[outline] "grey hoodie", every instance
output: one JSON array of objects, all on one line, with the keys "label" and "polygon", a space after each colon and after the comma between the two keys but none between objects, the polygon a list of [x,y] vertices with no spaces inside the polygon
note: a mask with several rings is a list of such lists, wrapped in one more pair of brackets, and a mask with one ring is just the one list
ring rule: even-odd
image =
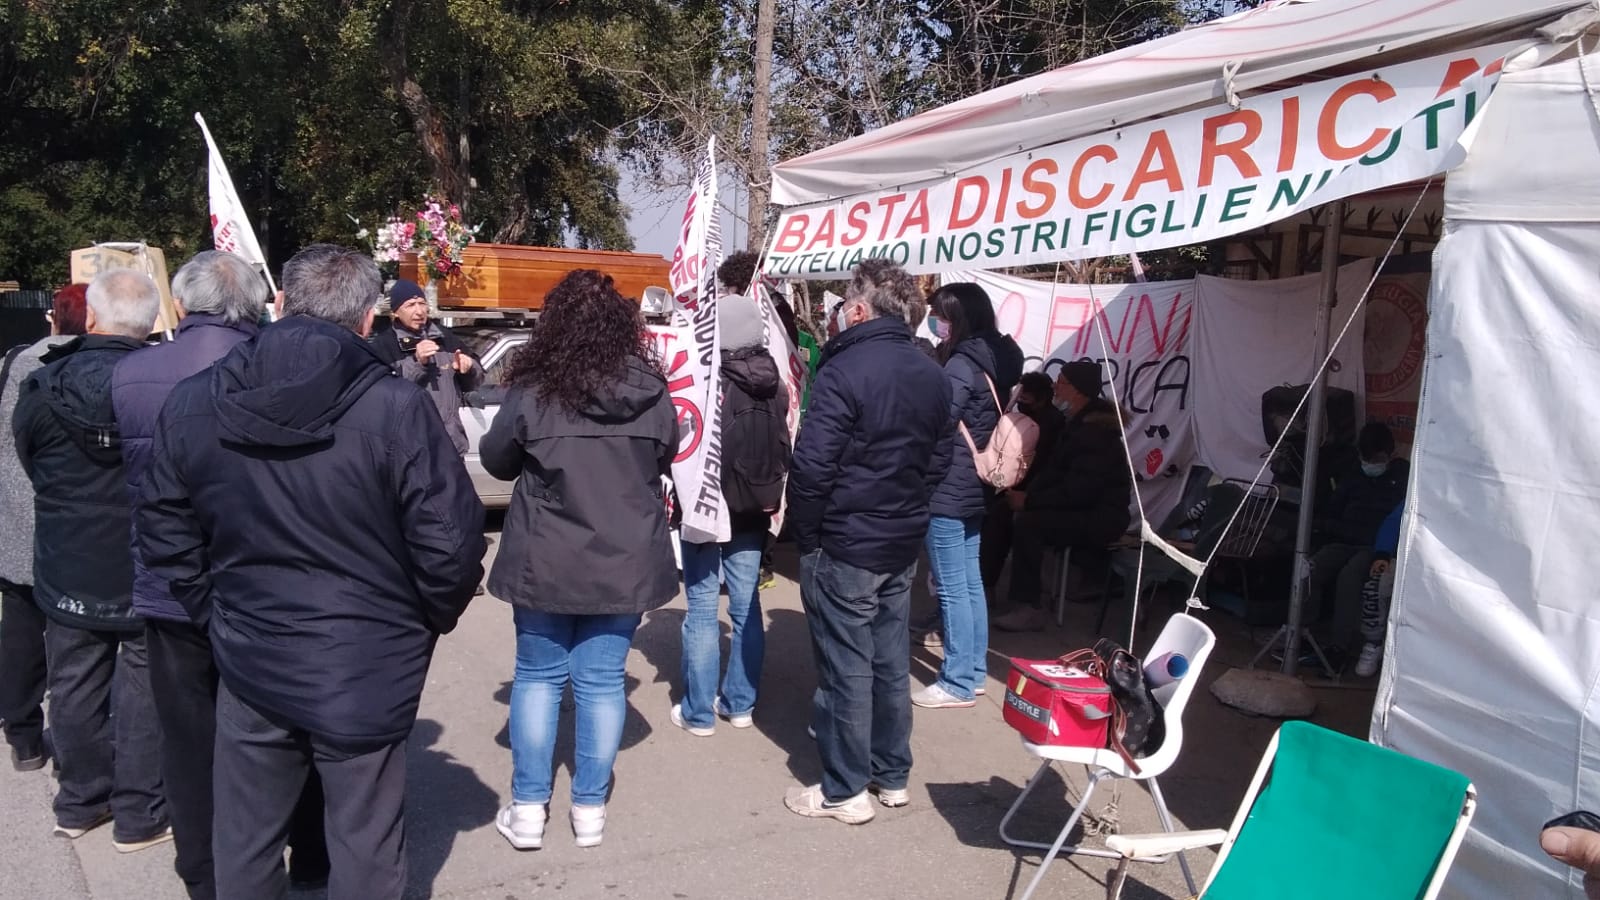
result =
[{"label": "grey hoodie", "polygon": [[17,455],[13,437],[12,424],[21,384],[42,365],[41,359],[50,348],[72,340],[72,335],[51,335],[19,350],[0,385],[0,444],[4,445],[0,452],[0,580],[19,585],[33,585],[34,513],[34,493],[32,484]]}]

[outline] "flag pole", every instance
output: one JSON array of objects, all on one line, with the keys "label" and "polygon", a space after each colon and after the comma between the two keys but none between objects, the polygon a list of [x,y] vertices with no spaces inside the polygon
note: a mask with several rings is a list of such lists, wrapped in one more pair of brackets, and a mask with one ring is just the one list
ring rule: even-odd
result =
[{"label": "flag pole", "polygon": [[266,279],[272,292],[275,296],[278,289],[267,265],[265,255],[258,242],[255,232],[237,192],[219,149],[212,136],[201,113],[195,112],[194,117],[202,132],[209,151],[208,166],[215,166],[230,205],[239,211],[239,215],[243,220],[242,234],[241,238],[262,266],[262,272]]}]

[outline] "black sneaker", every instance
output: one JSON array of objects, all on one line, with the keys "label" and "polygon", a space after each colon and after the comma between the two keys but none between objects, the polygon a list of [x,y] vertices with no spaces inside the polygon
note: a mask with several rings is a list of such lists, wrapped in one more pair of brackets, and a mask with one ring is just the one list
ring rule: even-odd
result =
[{"label": "black sneaker", "polygon": [[43,742],[41,740],[11,747],[11,758],[13,769],[18,772],[29,772],[41,769],[46,765],[46,755]]},{"label": "black sneaker", "polygon": [[328,886],[330,874],[330,869],[325,866],[319,869],[303,871],[311,867],[296,868],[291,862],[289,869],[289,884],[291,889],[297,891],[308,891],[321,889]]}]

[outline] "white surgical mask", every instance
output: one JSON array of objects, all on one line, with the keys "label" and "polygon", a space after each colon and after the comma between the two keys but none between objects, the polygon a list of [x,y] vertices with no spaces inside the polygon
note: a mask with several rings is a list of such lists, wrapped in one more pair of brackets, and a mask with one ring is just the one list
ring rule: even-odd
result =
[{"label": "white surgical mask", "polygon": [[1065,415],[1071,413],[1072,406],[1069,400],[1053,400],[1053,406]]},{"label": "white surgical mask", "polygon": [[1361,466],[1362,471],[1366,476],[1375,478],[1383,475],[1389,467],[1389,463],[1385,462],[1375,463],[1367,462],[1363,462]]}]

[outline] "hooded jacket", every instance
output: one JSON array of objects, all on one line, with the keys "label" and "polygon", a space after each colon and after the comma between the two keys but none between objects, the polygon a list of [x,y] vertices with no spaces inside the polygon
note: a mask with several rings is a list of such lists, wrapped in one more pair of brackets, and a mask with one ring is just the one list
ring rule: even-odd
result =
[{"label": "hooded jacket", "polygon": [[484,510],[427,394],[392,374],[365,342],[346,328],[299,315],[280,321],[174,389],[158,421],[152,460],[136,511],[140,550],[152,574],[165,580],[192,621],[208,629],[218,668],[230,691],[263,713],[348,752],[365,752],[403,740],[413,725],[436,637],[453,629],[481,579]]},{"label": "hooded jacket", "polygon": [[513,386],[479,446],[483,467],[497,479],[517,479],[488,586],[493,594],[517,606],[546,613],[582,615],[634,615],[663,606],[677,596],[678,580],[669,534],[662,482],[678,449],[677,417],[663,374],[639,358],[629,358],[621,378],[575,412],[539,396],[536,388]]},{"label": "hooded jacket", "polygon": [[18,457],[35,490],[34,584],[36,601],[49,618],[68,626],[93,630],[136,632],[144,627],[131,605],[132,569],[130,538],[130,505],[124,481],[120,434],[114,419],[111,384],[115,363],[144,345],[137,339],[91,333],[49,350],[42,358],[44,365],[25,380],[12,423]]},{"label": "hooded jacket", "polygon": [[[729,467],[740,464],[743,453],[728,444],[729,425],[742,414],[752,410],[764,410],[766,419],[780,434],[769,436],[771,446],[781,447],[778,459],[761,459],[756,474],[786,472],[790,466],[792,450],[787,421],[789,398],[774,359],[763,347],[723,351],[721,370],[724,387],[721,414],[722,418],[724,479]],[[730,514],[732,532],[739,533],[768,531],[771,523],[771,516],[759,514],[735,514]]]},{"label": "hooded jacket", "polygon": [[1103,546],[1115,540],[1129,528],[1132,483],[1114,406],[1102,398],[1095,398],[1071,413],[1048,457],[1037,459],[1025,495],[1025,511],[1048,515],[1052,530],[1063,535],[1072,546]]},{"label": "hooded jacket", "polygon": [[[130,503],[135,503],[150,463],[158,417],[166,400],[178,383],[212,365],[234,347],[260,332],[255,321],[229,325],[219,316],[192,312],[181,321],[176,341],[144,348],[120,360],[113,373],[112,392],[115,414],[121,435],[126,484]],[[133,607],[142,617],[187,623],[188,615],[172,596],[165,582],[148,571],[138,550],[137,527],[133,539]]]},{"label": "hooded jacket", "polygon": [[32,484],[15,451],[13,433],[14,416],[22,386],[27,377],[42,366],[42,357],[50,348],[70,341],[72,337],[51,335],[29,345],[20,345],[7,352],[4,359],[9,360],[9,368],[0,361],[0,434],[4,440],[13,441],[13,445],[0,452],[0,579],[10,584],[31,586],[33,582],[35,497]]},{"label": "hooded jacket", "polygon": [[[953,422],[964,422],[978,448],[985,448],[998,423],[1000,412],[985,376],[992,380],[1001,404],[1008,404],[1012,391],[1023,373],[1024,355],[1013,339],[994,330],[968,337],[954,350],[944,368],[952,392],[950,412]],[[930,509],[933,515],[961,519],[982,516],[994,494],[979,478],[972,452],[959,429],[952,424],[950,441],[951,466],[931,498]]]},{"label": "hooded jacket", "polygon": [[905,322],[885,317],[862,322],[839,334],[827,344],[795,446],[787,490],[788,520],[802,555],[821,549],[846,564],[880,574],[900,573],[917,561],[929,523],[929,497],[950,466],[951,387],[935,363],[916,348]]}]

